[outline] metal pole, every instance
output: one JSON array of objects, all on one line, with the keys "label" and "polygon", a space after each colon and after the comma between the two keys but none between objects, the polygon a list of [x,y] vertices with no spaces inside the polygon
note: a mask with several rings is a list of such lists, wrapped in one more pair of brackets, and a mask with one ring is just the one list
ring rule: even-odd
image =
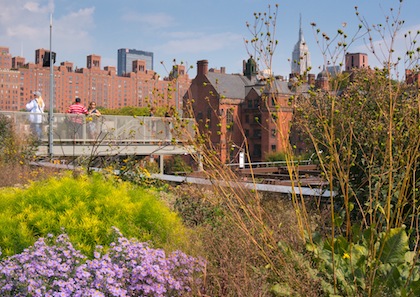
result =
[{"label": "metal pole", "polygon": [[243,150],[242,149],[241,147],[239,154],[239,167],[240,169],[244,169],[245,167],[245,154]]},{"label": "metal pole", "polygon": [[50,16],[50,70],[50,92],[49,113],[49,117],[48,121],[49,125],[49,135],[48,139],[49,141],[49,156],[53,158],[53,122],[54,116],[53,118],[54,104],[54,67],[53,62],[52,41],[52,13]]}]

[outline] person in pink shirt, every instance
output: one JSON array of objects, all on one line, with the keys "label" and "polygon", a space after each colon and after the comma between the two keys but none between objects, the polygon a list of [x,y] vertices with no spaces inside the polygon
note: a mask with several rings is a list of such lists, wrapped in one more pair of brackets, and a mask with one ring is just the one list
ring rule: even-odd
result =
[{"label": "person in pink shirt", "polygon": [[81,99],[77,97],[72,105],[70,105],[67,111],[67,113],[71,114],[75,114],[69,117],[70,130],[71,136],[78,139],[82,138],[83,134],[83,130],[84,116],[81,116],[88,114],[88,111],[86,107],[81,103]]}]

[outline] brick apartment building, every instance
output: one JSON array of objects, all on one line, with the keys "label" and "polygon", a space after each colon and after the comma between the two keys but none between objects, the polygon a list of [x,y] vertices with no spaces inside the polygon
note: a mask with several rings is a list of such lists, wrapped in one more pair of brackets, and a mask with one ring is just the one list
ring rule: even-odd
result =
[{"label": "brick apartment building", "polygon": [[293,111],[287,101],[294,92],[289,82],[278,76],[272,84],[257,75],[255,62],[251,57],[244,65],[243,74],[226,74],[223,67],[219,70],[213,69],[208,69],[208,60],[197,61],[197,75],[192,81],[190,88],[184,97],[184,106],[191,106],[201,133],[209,135],[211,142],[218,152],[222,162],[235,162],[239,151],[248,148],[253,162],[262,161],[268,153],[283,151],[288,140],[289,123],[292,119]]},{"label": "brick apartment building", "polygon": [[[158,107],[163,106],[174,106],[177,98],[181,98],[190,85],[190,80],[183,65],[175,65],[172,73],[176,72],[177,84],[175,89],[174,75],[160,80],[158,73],[147,68],[144,60],[133,60],[133,71],[117,77],[115,66],[106,66],[102,69],[100,56],[92,54],[87,57],[86,68],[74,68],[73,62],[61,62],[59,66],[54,66],[54,112],[64,112],[76,97],[80,97],[85,105],[90,101],[96,101],[97,106],[114,109],[129,106],[143,107],[152,106]],[[46,103],[46,109],[49,110],[50,96],[50,67],[44,67],[44,58],[49,57],[49,50],[39,49],[35,51],[35,63],[25,63],[24,57],[12,57],[7,47],[0,47],[0,110],[15,111],[24,110],[26,104],[32,97],[33,91],[40,91]]]}]

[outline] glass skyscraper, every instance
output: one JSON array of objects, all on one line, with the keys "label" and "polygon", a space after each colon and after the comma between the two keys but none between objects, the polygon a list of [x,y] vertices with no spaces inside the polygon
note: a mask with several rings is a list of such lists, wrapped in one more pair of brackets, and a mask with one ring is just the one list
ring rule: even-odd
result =
[{"label": "glass skyscraper", "polygon": [[126,73],[129,73],[133,71],[132,65],[133,61],[138,60],[146,60],[146,69],[153,70],[153,53],[139,50],[122,48],[123,49],[118,49],[117,73],[120,77]]}]

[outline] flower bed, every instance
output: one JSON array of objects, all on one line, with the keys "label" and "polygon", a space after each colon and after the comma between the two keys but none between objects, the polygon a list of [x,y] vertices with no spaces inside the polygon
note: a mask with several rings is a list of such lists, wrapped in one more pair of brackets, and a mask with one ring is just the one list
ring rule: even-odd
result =
[{"label": "flower bed", "polygon": [[98,246],[94,253],[94,259],[90,260],[80,252],[73,248],[66,234],[61,234],[55,238],[51,235],[37,240],[35,244],[19,254],[6,258],[0,262],[0,296],[180,296],[191,290],[192,286],[197,284],[197,275],[204,270],[204,262],[178,251],[174,252],[167,256],[163,250],[152,248],[146,243],[130,240],[122,236],[118,229],[114,228],[118,238],[107,248]]}]

